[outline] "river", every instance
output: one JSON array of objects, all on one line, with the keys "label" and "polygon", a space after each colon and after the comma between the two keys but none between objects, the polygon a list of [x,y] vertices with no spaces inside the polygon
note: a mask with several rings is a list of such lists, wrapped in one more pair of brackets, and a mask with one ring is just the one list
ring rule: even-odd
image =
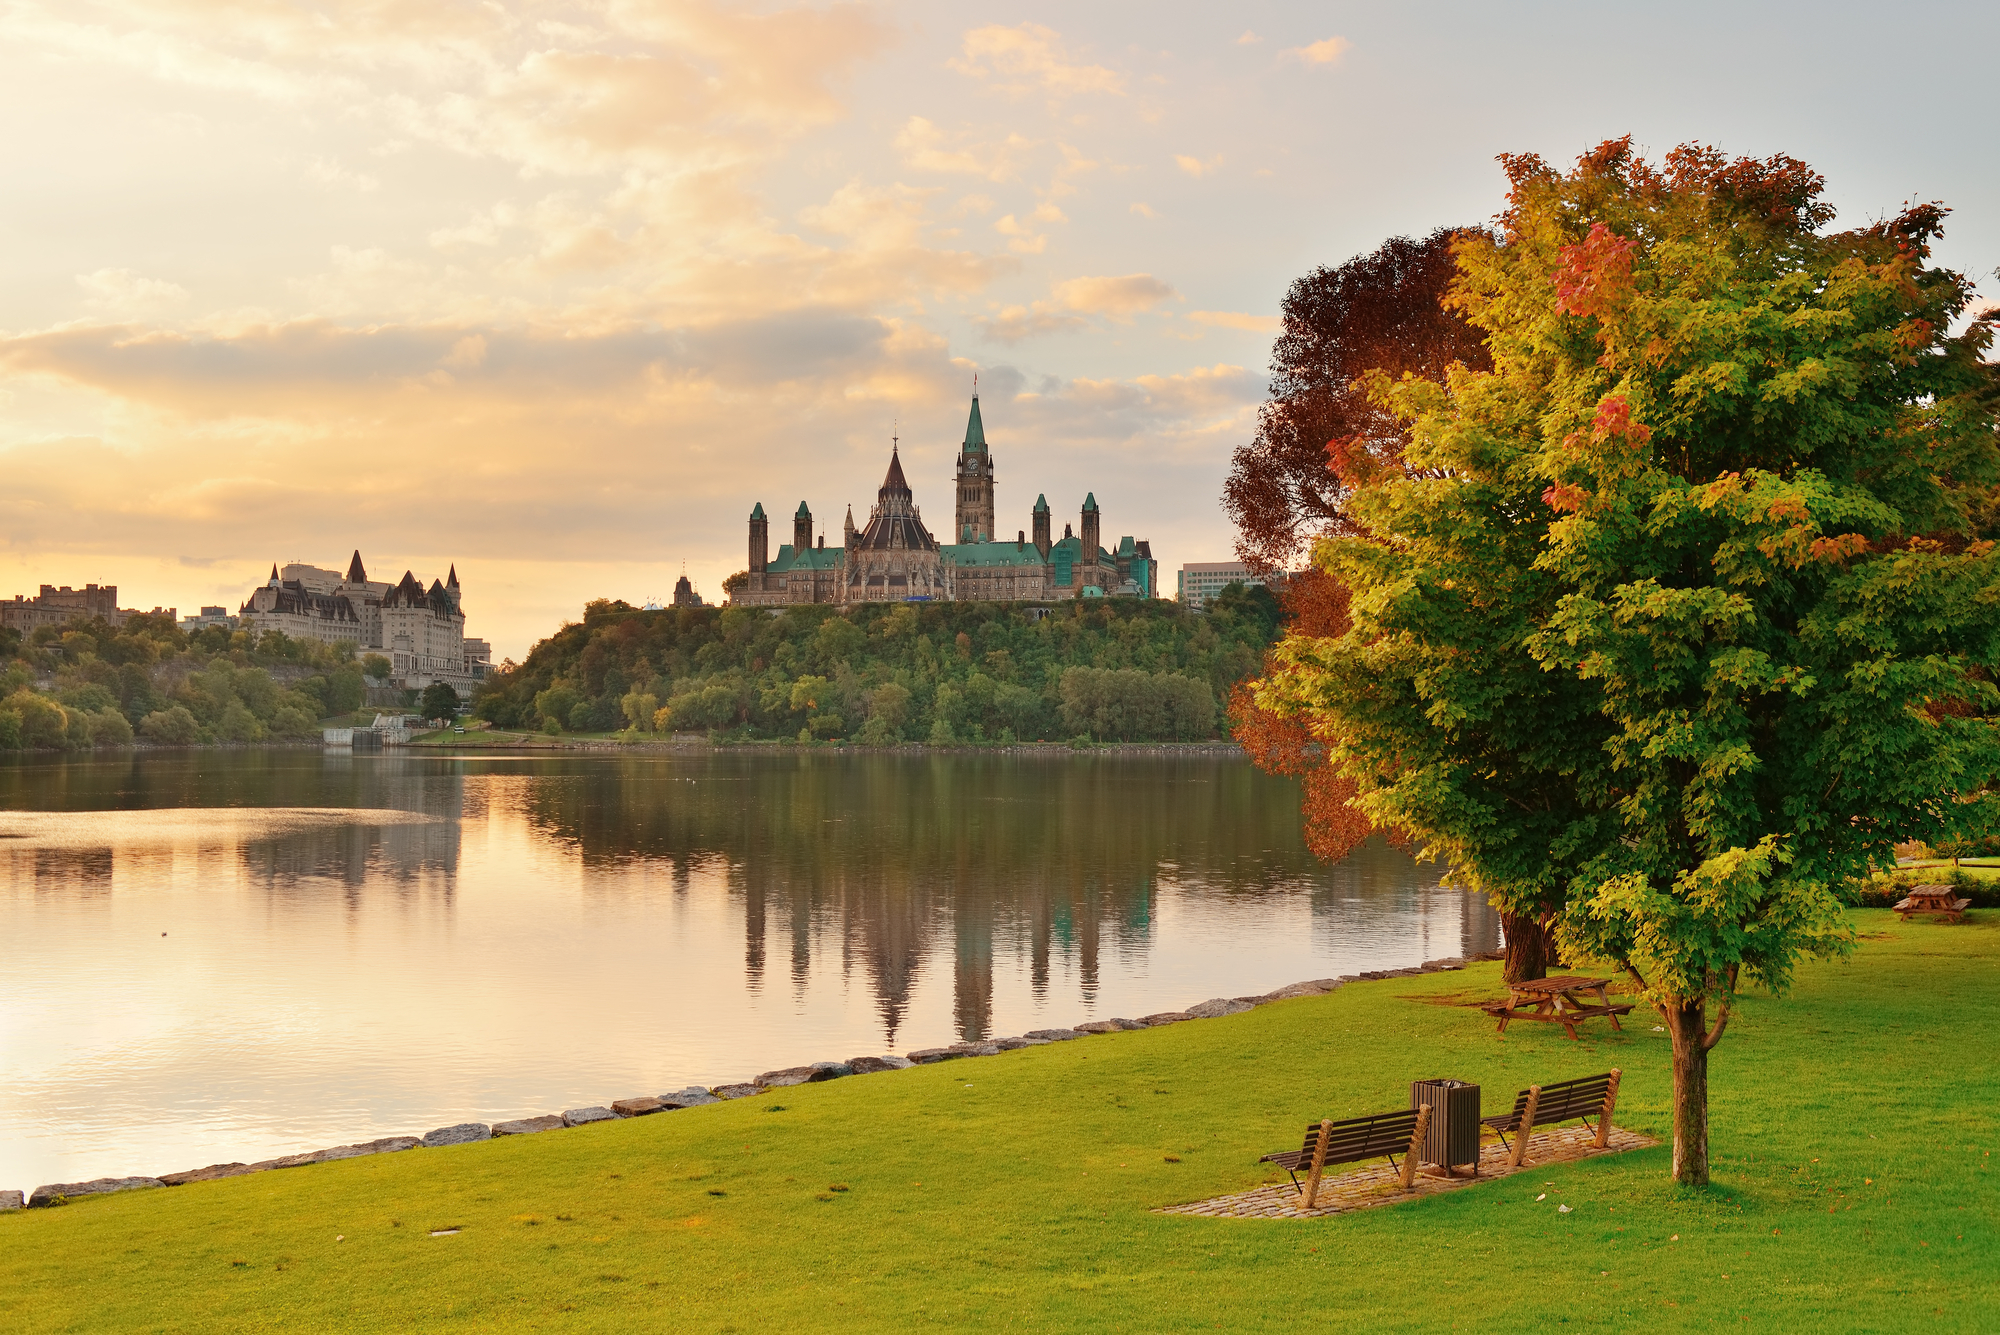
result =
[{"label": "river", "polygon": [[0,1188],[178,1170],[474,1121],[490,1121],[753,1077],[763,1070],[1182,1008],[1207,998],[1262,993],[1289,982],[1495,949],[1499,925],[1487,907],[1379,840],[1334,867],[1317,864],[1300,839],[1297,786],[1228,756],[895,754],[723,751],[665,755],[388,753],[374,756],[278,749],[135,753],[0,761]]}]

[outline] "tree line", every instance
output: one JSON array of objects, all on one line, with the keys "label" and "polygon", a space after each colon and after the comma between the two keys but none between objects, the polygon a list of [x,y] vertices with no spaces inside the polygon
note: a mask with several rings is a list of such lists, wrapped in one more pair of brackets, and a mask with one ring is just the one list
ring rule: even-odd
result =
[{"label": "tree line", "polygon": [[75,618],[60,627],[39,627],[24,639],[12,629],[0,633],[0,750],[29,749],[71,750],[132,744],[136,740],[175,746],[305,739],[317,736],[321,719],[355,710],[363,703],[367,677],[386,678],[389,661],[374,653],[357,659],[353,645],[294,640],[274,630],[257,635],[216,626],[185,633],[166,616],[134,615],[115,627],[101,618]]},{"label": "tree line", "polygon": [[499,727],[549,732],[701,733],[724,739],[846,740],[881,745],[915,741],[934,745],[1045,740],[1144,741],[1200,740],[1216,736],[1219,700],[1258,668],[1278,629],[1279,606],[1262,586],[1237,586],[1199,615],[1160,601],[1093,600],[1049,607],[1002,603],[870,604],[853,607],[635,609],[621,602],[593,601],[582,619],[536,645],[522,664],[504,664],[476,693],[471,711]]}]

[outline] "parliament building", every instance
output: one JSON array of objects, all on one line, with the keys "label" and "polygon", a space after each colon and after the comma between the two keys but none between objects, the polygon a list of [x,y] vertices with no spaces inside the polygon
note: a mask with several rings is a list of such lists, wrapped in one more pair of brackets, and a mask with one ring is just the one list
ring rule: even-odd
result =
[{"label": "parliament building", "polygon": [[810,508],[802,501],[794,517],[793,540],[770,555],[768,518],[760,502],[749,515],[749,569],[729,595],[731,605],[777,606],[895,601],[1035,601],[1073,598],[1158,596],[1157,565],[1148,542],[1125,537],[1110,551],[1101,545],[1101,515],[1093,492],[1082,501],[1076,533],[1067,522],[1059,539],[1052,535],[1052,515],[1045,497],[1038,497],[1032,512],[1032,531],[1019,529],[1013,542],[998,540],[994,461],[985,439],[977,393],[971,403],[966,437],[955,465],[956,509],[952,542],[940,544],[923,521],[894,445],[888,470],[865,526],[858,529],[850,506],[841,545],[831,548],[816,534]]}]

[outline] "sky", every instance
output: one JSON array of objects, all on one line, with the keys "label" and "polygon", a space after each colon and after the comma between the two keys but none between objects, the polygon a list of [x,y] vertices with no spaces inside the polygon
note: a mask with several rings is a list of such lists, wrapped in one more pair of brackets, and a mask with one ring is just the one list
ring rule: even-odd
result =
[{"label": "sky", "polygon": [[996,469],[1000,532],[1027,529],[1037,494],[1072,523],[1087,491],[1101,504],[1105,536],[1149,539],[1168,591],[1180,562],[1231,558],[1233,533],[1218,499],[1232,450],[1253,433],[1280,302],[1291,280],[1403,235],[1489,219],[1503,204],[1497,153],[1534,152],[1563,165],[1596,142],[1630,133],[1651,157],[1694,139],[1743,155],[1795,154],[1824,173],[1843,226],[1936,198],[1954,209],[1937,257],[2000,298],[2000,174],[1993,171],[1990,54],[2000,37],[2000,5],[1096,4],[561,2],[426,0],[0,0],[0,559],[0,598],[47,584],[117,583],[125,607],[239,605],[275,561],[339,567],[359,548],[373,578],[460,573],[470,633],[514,658],[598,597],[665,600],[682,570],[711,602],[746,560],[746,515],[761,501],[780,542],[801,499],[836,544],[848,505],[864,523],[895,437],[931,528],[950,529],[951,473],[976,374]]}]

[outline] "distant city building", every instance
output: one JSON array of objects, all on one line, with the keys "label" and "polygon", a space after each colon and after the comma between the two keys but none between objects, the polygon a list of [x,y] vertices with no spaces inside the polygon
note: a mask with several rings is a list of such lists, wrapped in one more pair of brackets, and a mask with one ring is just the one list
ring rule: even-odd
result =
[{"label": "distant city building", "polygon": [[1066,523],[1061,539],[1053,538],[1051,512],[1045,497],[1038,497],[1031,516],[1032,530],[1019,530],[1013,543],[996,540],[995,469],[976,392],[971,404],[966,437],[955,464],[956,509],[952,543],[940,544],[923,522],[893,443],[891,462],[865,527],[857,529],[850,506],[840,547],[828,549],[823,535],[815,540],[813,515],[803,501],[794,516],[793,541],[770,556],[768,517],[759,502],[749,516],[749,569],[729,598],[736,605],[846,604],[888,601],[985,601],[1158,596],[1158,567],[1147,541],[1123,537],[1112,551],[1100,546],[1101,516],[1094,494],[1087,495],[1079,512],[1079,535]]},{"label": "distant city building", "polygon": [[1281,585],[1289,576],[1283,572],[1265,575],[1256,574],[1241,561],[1226,562],[1192,562],[1181,565],[1178,578],[1178,600],[1191,610],[1198,610],[1230,583],[1242,583],[1246,585]]},{"label": "distant city building", "polygon": [[675,608],[688,607],[708,607],[694,590],[687,576],[683,574],[678,578],[673,595],[672,604]]},{"label": "distant city building", "polygon": [[60,626],[75,618],[101,618],[113,627],[122,626],[127,618],[137,615],[162,616],[171,623],[177,616],[177,609],[155,607],[149,615],[134,609],[120,609],[117,605],[117,586],[89,584],[82,589],[42,584],[36,597],[30,598],[17,594],[12,600],[0,601],[0,627],[15,629],[25,636],[44,626]]},{"label": "distant city building", "polygon": [[357,550],[346,573],[299,563],[273,568],[267,583],[255,589],[237,613],[241,628],[254,633],[276,629],[293,638],[352,643],[359,652],[381,653],[391,661],[389,684],[404,689],[421,689],[439,681],[452,685],[465,698],[491,668],[491,650],[486,641],[464,636],[465,619],[455,564],[444,582],[433,579],[428,589],[408,570],[396,584],[370,581]]},{"label": "distant city building", "polygon": [[192,632],[213,627],[220,627],[233,631],[237,626],[237,618],[230,614],[225,606],[203,606],[198,615],[192,615],[182,618],[180,624],[183,631]]}]

